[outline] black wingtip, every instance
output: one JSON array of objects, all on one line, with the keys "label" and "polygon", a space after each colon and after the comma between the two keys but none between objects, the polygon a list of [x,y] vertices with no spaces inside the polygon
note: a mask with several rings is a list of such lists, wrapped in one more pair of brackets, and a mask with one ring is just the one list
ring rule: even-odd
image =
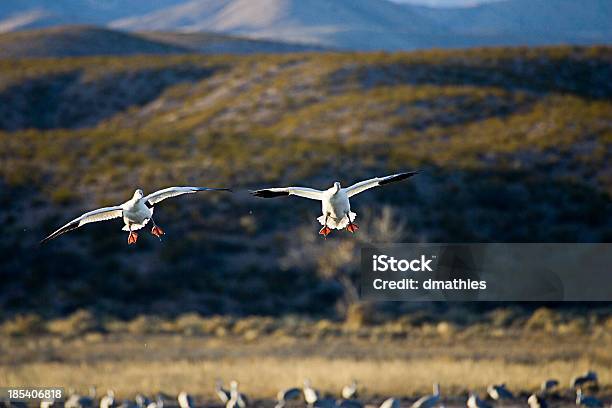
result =
[{"label": "black wingtip", "polygon": [[230,188],[216,188],[202,187],[198,187],[198,191],[227,191],[232,192],[234,191]]},{"label": "black wingtip", "polygon": [[284,196],[288,196],[290,192],[280,192],[263,189],[261,190],[250,191],[251,194],[257,197],[267,198],[271,198]]},{"label": "black wingtip", "polygon": [[58,237],[62,235],[67,232],[71,231],[79,227],[78,222],[75,220],[52,233],[42,240],[41,240],[39,244],[42,245],[49,241]]},{"label": "black wingtip", "polygon": [[52,234],[39,241],[39,245],[44,245],[51,240],[55,238],[59,235],[62,235],[60,234]]},{"label": "black wingtip", "polygon": [[387,178],[380,182],[379,185],[383,185],[407,179],[419,173],[418,171],[412,171],[410,172],[403,172]]}]

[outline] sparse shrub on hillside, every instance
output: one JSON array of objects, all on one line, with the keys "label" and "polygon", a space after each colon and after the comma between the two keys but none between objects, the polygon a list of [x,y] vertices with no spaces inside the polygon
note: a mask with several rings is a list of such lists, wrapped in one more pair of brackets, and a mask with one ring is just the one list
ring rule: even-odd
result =
[{"label": "sparse shrub on hillside", "polygon": [[[486,315],[490,319],[492,326],[499,328],[505,328],[509,327],[515,323],[519,319],[522,314],[520,311],[515,308],[506,307],[508,308],[497,308],[491,312]],[[535,324],[535,321],[531,323],[531,324]]]},{"label": "sparse shrub on hillside", "polygon": [[180,316],[176,319],[174,323],[177,330],[187,335],[194,335],[203,334],[203,324],[204,320],[199,314],[195,313],[189,313]]},{"label": "sparse shrub on hillside", "polygon": [[[298,232],[300,239],[291,245],[281,261],[284,268],[292,268],[305,269],[314,268],[322,279],[338,282],[343,289],[343,297],[337,306],[339,314],[346,317],[350,326],[358,326],[370,320],[369,306],[359,304],[358,284],[357,280],[361,245],[371,243],[379,243],[400,242],[406,235],[406,223],[402,216],[398,214],[396,210],[390,207],[385,207],[378,215],[371,211],[362,211],[357,220],[360,225],[359,233],[354,236],[346,237],[347,231],[334,230],[328,240],[323,240],[313,232],[311,227],[305,228]],[[365,222],[358,221],[363,217]]]},{"label": "sparse shrub on hillside", "polygon": [[375,306],[372,304],[364,302],[356,302],[351,304],[347,308],[345,318],[345,327],[352,330],[357,330],[377,322],[377,315]]},{"label": "sparse shrub on hillside", "polygon": [[0,333],[7,336],[27,336],[40,334],[44,332],[45,330],[44,322],[41,317],[35,314],[18,314],[12,318],[4,321],[0,326]]},{"label": "sparse shrub on hillside", "polygon": [[59,187],[52,192],[51,196],[51,200],[55,203],[61,205],[66,205],[72,203],[76,198],[74,193],[71,189],[64,187]]},{"label": "sparse shrub on hillside", "polygon": [[[53,316],[84,306],[100,315],[115,315],[136,332],[154,330],[155,322],[129,320],[147,312],[161,315],[163,330],[177,330],[174,316],[186,313],[247,315],[289,313],[348,316],[356,298],[355,281],[359,246],[371,242],[424,241],[607,242],[612,230],[612,214],[610,66],[610,47],[553,47],[352,54],[333,53],[243,57],[221,56],[109,57],[0,61],[0,122],[21,130],[0,133],[0,221],[6,230],[0,246],[0,279],[14,284],[8,291],[0,290],[0,308],[9,318],[21,293],[31,294],[21,304]],[[31,250],[43,236],[85,210],[122,202],[138,187],[148,190],[186,183],[235,187],[237,191],[280,184],[300,184],[326,189],[336,179],[346,184],[403,169],[419,169],[421,174],[408,182],[367,192],[353,201],[361,229],[354,237],[341,230],[324,242],[317,237],[316,205],[306,200],[264,201],[240,195],[201,195],[165,202],[156,211],[157,220],[169,235],[160,243],[144,231],[136,248],[126,247],[119,220],[93,224],[69,233],[37,251]],[[223,336],[233,334],[233,321],[213,323],[204,318],[183,329]],[[526,318],[500,314],[488,318],[501,330],[514,330]],[[438,317],[413,312],[409,326],[427,326],[437,336]],[[473,324],[474,314],[446,314],[444,318],[459,326]],[[355,313],[356,327],[370,320]],[[256,339],[260,329],[257,325],[247,336]],[[300,323],[294,331],[308,335]],[[535,318],[530,325],[548,326]],[[563,329],[571,332],[583,323]]]},{"label": "sparse shrub on hillside", "polygon": [[589,325],[587,321],[582,317],[574,317],[564,322],[559,324],[556,328],[556,332],[562,335],[583,335],[586,333],[590,332]]},{"label": "sparse shrub on hillside", "polygon": [[133,334],[139,334],[137,335],[160,333],[164,331],[165,326],[165,322],[161,318],[154,316],[145,315],[141,315],[124,324],[127,331]]},{"label": "sparse shrub on hillside", "polygon": [[550,309],[546,308],[540,308],[535,311],[526,323],[524,328],[531,330],[544,330],[550,332],[554,331],[557,325],[561,322],[558,313]]},{"label": "sparse shrub on hillside", "polygon": [[55,319],[47,323],[47,328],[49,332],[66,337],[75,337],[83,334],[100,330],[102,326],[96,317],[89,311],[81,309],[68,316],[65,318],[61,318]]}]

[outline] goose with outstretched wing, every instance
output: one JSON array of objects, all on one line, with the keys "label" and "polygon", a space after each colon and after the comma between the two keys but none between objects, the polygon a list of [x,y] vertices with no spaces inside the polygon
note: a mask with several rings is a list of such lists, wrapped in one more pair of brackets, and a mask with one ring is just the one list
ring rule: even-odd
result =
[{"label": "goose with outstretched wing", "polygon": [[258,197],[269,198],[294,195],[315,200],[321,201],[322,205],[322,215],[316,219],[323,225],[319,233],[325,237],[334,229],[340,230],[345,228],[352,233],[356,232],[360,228],[353,222],[357,214],[351,211],[349,198],[369,189],[375,187],[407,179],[418,173],[415,171],[395,174],[384,177],[378,177],[360,182],[346,188],[342,188],[339,182],[335,182],[332,187],[324,191],[303,187],[294,187],[272,188],[251,191],[252,194]]},{"label": "goose with outstretched wing", "polygon": [[80,227],[86,224],[118,218],[123,218],[124,224],[123,231],[129,231],[128,244],[135,244],[138,238],[138,234],[136,231],[142,228],[151,220],[153,226],[150,233],[160,238],[165,232],[156,225],[152,217],[153,213],[154,205],[168,198],[186,194],[190,194],[202,191],[231,191],[230,189],[224,188],[190,187],[170,187],[155,192],[145,196],[141,189],[137,189],[134,193],[131,199],[120,205],[97,209],[86,213],[66,224],[42,240],[42,244],[65,233]]}]

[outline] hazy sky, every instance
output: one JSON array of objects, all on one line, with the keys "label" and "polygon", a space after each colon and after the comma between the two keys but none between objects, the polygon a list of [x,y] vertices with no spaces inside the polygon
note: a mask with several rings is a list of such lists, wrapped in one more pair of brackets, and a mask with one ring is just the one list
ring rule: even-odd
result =
[{"label": "hazy sky", "polygon": [[391,0],[400,3],[407,3],[420,5],[424,5],[434,7],[466,7],[488,2],[497,1],[500,0]]}]

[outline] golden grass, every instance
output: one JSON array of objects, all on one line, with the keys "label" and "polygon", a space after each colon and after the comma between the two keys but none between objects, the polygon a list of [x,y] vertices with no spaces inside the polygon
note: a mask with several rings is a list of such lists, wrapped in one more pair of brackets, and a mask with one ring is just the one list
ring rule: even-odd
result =
[{"label": "golden grass", "polygon": [[93,383],[102,389],[113,388],[120,396],[132,396],[138,392],[152,393],[161,390],[168,393],[175,394],[185,389],[201,397],[212,398],[215,378],[238,379],[244,392],[255,398],[272,398],[280,388],[300,385],[305,378],[310,378],[317,387],[326,393],[337,394],[341,387],[354,378],[364,385],[366,395],[384,395],[413,396],[428,392],[433,382],[440,382],[446,394],[464,393],[467,389],[482,390],[493,381],[505,381],[512,390],[535,390],[541,381],[548,378],[560,378],[563,385],[574,375],[587,369],[595,369],[600,375],[601,384],[609,385],[612,381],[611,367],[589,363],[588,358],[575,361],[543,361],[536,364],[507,362],[502,358],[491,360],[450,360],[444,357],[429,359],[399,360],[371,360],[312,358],[248,357],[243,359],[234,358],[220,361],[203,360],[199,361],[180,360],[171,362],[155,361],[143,361],[136,364],[119,361],[105,361],[86,364],[38,363],[25,364],[10,370],[1,370],[0,383],[13,385],[26,384],[71,387],[84,390]]},{"label": "golden grass", "polygon": [[171,394],[186,390],[200,398],[213,399],[215,378],[236,379],[241,383],[241,390],[256,399],[272,399],[280,388],[292,386],[300,386],[305,378],[310,378],[315,386],[325,393],[336,395],[342,386],[354,378],[365,388],[360,391],[364,398],[390,396],[416,397],[430,391],[432,382],[440,382],[446,396],[460,396],[471,390],[483,391],[488,384],[498,381],[507,383],[515,391],[533,392],[544,379],[557,378],[565,390],[571,377],[588,369],[597,370],[602,390],[600,395],[608,395],[612,389],[612,333],[602,327],[604,331],[568,336],[551,336],[542,332],[506,332],[499,336],[479,334],[469,336],[412,334],[409,338],[396,340],[361,339],[348,337],[321,339],[300,339],[270,335],[247,341],[234,337],[216,338],[197,336],[122,333],[118,334],[91,333],[72,339],[33,336],[0,342],[0,384],[74,387],[84,393],[92,384],[101,389],[113,388],[120,397],[130,397],[139,392],[150,394],[160,391]]}]

